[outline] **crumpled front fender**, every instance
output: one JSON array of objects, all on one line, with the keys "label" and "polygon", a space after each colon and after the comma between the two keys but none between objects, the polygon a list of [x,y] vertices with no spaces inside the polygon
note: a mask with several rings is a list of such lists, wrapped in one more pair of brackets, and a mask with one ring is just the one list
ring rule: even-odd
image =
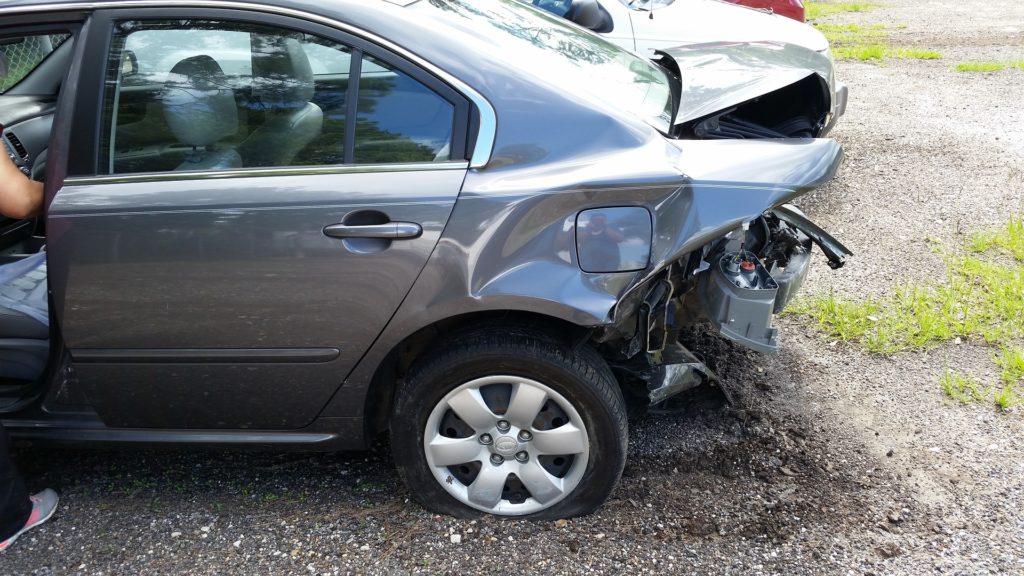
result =
[{"label": "crumpled front fender", "polygon": [[[659,55],[671,59],[678,68],[682,87],[678,111],[674,120],[676,125],[709,115],[793,84],[813,74],[817,74],[830,86],[834,85],[834,68],[828,55],[798,45],[773,42],[752,42],[746,43],[720,42],[718,43],[692,44],[658,51]],[[832,94],[826,94],[827,100],[832,100]]]}]

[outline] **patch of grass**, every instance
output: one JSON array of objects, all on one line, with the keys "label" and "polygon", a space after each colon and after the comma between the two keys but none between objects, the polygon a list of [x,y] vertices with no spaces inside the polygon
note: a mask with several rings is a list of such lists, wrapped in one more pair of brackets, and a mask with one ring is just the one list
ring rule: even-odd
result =
[{"label": "patch of grass", "polygon": [[[1003,389],[995,394],[996,404],[1005,409],[1017,403],[1016,387],[1024,378],[1024,349],[1012,347],[1024,339],[1024,218],[1015,218],[998,230],[982,232],[972,236],[965,246],[965,253],[946,253],[947,280],[937,284],[909,284],[895,289],[890,296],[872,300],[850,301],[830,295],[797,305],[793,312],[810,316],[827,335],[838,340],[858,342],[871,352],[889,354],[921,349],[959,338],[980,340],[1000,347],[1001,353],[993,358],[1002,370]],[[966,390],[974,395],[978,386],[970,387],[962,375],[948,373],[942,377],[941,386],[947,397],[962,401]]]},{"label": "patch of grass", "polygon": [[940,59],[942,58],[942,54],[936,51],[910,48],[894,48],[887,51],[887,56],[894,58],[905,59],[921,59],[925,60]]},{"label": "patch of grass", "polygon": [[805,18],[809,21],[815,20],[819,18],[845,12],[867,12],[873,10],[878,7],[878,4],[862,2],[805,2]]},{"label": "patch of grass", "polygon": [[959,72],[991,72],[1000,71],[1006,68],[1006,64],[995,62],[964,62],[955,65],[954,69]]},{"label": "patch of grass", "polygon": [[838,46],[833,48],[833,54],[836,59],[843,60],[876,61],[880,61],[884,59],[886,54],[886,46],[879,44],[871,45]]},{"label": "patch of grass", "polygon": [[[947,282],[935,285],[908,285],[898,288],[887,298],[850,303],[831,295],[803,305],[798,310],[813,317],[830,336],[846,341],[858,341],[871,351],[887,354],[923,348],[958,337],[967,338],[977,337],[991,343],[1004,343],[1024,337],[1024,251],[1024,220],[1015,219],[999,230],[974,235],[966,247],[970,254],[947,254]],[[1012,255],[1017,262],[1010,262],[998,257],[998,252]]]},{"label": "patch of grass", "polygon": [[859,340],[863,338],[873,326],[877,319],[874,315],[878,308],[878,303],[869,301],[865,302],[846,301],[830,296],[826,298],[822,298],[809,303],[801,301],[792,306],[793,312],[799,314],[807,314],[815,318],[821,327],[831,335],[839,340],[846,342]]},{"label": "patch of grass", "polygon": [[994,248],[1010,255],[1019,262],[1024,262],[1024,220],[1016,220],[1009,223],[1004,230],[980,232],[972,236],[968,248],[974,253],[985,252]]},{"label": "patch of grass", "polygon": [[1001,380],[1008,385],[1012,385],[1024,379],[1024,349],[1015,349],[1004,346],[995,360],[1001,369]]},{"label": "patch of grass", "polygon": [[1015,405],[1021,403],[1022,399],[1016,392],[1014,386],[1010,385],[1007,385],[994,395],[993,400],[996,406],[1003,411],[1007,411]]},{"label": "patch of grass", "polygon": [[829,24],[815,24],[816,28],[824,34],[832,47],[833,55],[838,60],[880,61],[888,58],[911,59],[940,59],[943,55],[936,51],[912,48],[898,48],[888,45],[889,28],[883,25]]},{"label": "patch of grass", "polygon": [[966,62],[955,64],[954,69],[959,72],[996,72],[1011,68],[1024,70],[1024,60],[1015,60],[1017,61],[996,62],[982,61]]},{"label": "patch of grass", "polygon": [[834,24],[827,24],[826,23],[813,25],[822,33],[831,44],[848,44],[863,43],[871,39],[886,38],[889,34],[886,27],[882,25]]},{"label": "patch of grass", "polygon": [[940,379],[940,386],[944,394],[950,399],[965,405],[978,401],[983,400],[985,395],[981,390],[977,381],[972,376],[947,370]]}]

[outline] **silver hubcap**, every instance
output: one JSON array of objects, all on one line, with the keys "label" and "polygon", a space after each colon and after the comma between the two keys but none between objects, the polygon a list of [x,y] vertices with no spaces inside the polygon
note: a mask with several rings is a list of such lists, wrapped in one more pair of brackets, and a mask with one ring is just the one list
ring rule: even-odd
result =
[{"label": "silver hubcap", "polygon": [[539,382],[514,376],[489,376],[462,384],[445,396],[433,409],[427,421],[424,438],[425,455],[432,472],[442,487],[462,503],[485,512],[501,515],[525,515],[545,509],[567,497],[578,485],[586,469],[589,453],[589,440],[586,428],[578,412],[563,396]]}]

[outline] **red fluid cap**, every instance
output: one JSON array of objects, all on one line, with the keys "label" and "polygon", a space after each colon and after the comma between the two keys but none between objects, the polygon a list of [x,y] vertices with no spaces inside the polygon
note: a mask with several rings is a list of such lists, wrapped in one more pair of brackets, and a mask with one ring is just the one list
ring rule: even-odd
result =
[{"label": "red fluid cap", "polygon": [[751,271],[755,270],[756,266],[754,262],[750,261],[744,261],[740,263],[740,268],[745,271]]}]

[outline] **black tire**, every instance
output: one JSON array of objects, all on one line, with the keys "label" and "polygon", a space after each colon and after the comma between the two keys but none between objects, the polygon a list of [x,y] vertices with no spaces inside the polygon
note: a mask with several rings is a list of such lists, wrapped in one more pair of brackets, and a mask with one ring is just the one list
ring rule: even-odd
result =
[{"label": "black tire", "polygon": [[481,377],[500,374],[528,378],[543,383],[566,398],[581,416],[588,434],[589,454],[585,471],[578,485],[562,500],[543,510],[515,518],[545,519],[569,518],[591,513],[605,502],[618,482],[624,467],[628,440],[626,408],[620,388],[604,360],[588,345],[570,349],[563,343],[535,329],[502,327],[478,330],[464,334],[425,354],[411,368],[397,390],[390,425],[390,440],[397,470],[414,498],[427,510],[463,518],[475,518],[485,514],[459,501],[446,491],[431,472],[423,448],[426,423],[433,408],[451,391],[462,384]]}]

